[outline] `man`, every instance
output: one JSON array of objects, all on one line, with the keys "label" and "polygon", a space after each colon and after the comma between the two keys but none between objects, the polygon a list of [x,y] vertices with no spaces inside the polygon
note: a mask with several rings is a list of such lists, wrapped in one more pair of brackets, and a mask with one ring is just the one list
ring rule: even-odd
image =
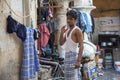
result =
[{"label": "man", "polygon": [[[65,75],[65,80],[80,80],[80,69],[81,59],[83,51],[83,37],[82,32],[76,25],[75,26],[77,17],[77,12],[75,10],[72,10],[68,11],[66,15],[67,17],[67,26],[62,27],[61,30],[60,38],[60,42],[61,48],[62,46],[65,50],[65,61],[64,63],[65,67],[64,65],[65,69],[64,68],[65,72],[65,73],[64,77]],[[80,48],[77,47],[80,45]]]}]

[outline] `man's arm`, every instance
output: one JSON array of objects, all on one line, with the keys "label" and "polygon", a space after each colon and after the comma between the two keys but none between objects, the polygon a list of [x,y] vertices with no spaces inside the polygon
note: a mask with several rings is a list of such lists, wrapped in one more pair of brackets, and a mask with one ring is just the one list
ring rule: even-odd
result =
[{"label": "man's arm", "polygon": [[77,62],[80,62],[81,64],[81,60],[83,51],[84,46],[83,48],[83,35],[81,30],[77,29],[76,30],[77,42],[78,42],[80,46],[78,55]]},{"label": "man's arm", "polygon": [[60,38],[59,42],[61,46],[62,45],[65,43],[66,39],[64,33],[65,35],[66,29],[65,31],[65,26],[61,28]]}]

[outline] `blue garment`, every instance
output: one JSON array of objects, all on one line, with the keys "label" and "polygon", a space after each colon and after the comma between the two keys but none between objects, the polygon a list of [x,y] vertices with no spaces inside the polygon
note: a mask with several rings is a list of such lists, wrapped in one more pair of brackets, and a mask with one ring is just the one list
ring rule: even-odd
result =
[{"label": "blue garment", "polygon": [[77,62],[77,58],[78,54],[76,52],[70,51],[68,52],[66,52],[65,55],[64,67],[64,71],[65,75],[64,73],[65,80],[81,80],[81,76],[80,69],[81,68],[75,69],[75,63]]},{"label": "blue garment", "polygon": [[93,16],[91,14],[92,26],[92,33],[94,33],[95,26],[95,22]]},{"label": "blue garment", "polygon": [[26,38],[26,30],[25,26],[14,19],[9,15],[7,19],[7,32],[10,33],[16,32],[16,34],[23,42]]},{"label": "blue garment", "polygon": [[43,8],[45,9],[41,9],[41,13],[40,20],[43,21],[47,21],[48,15],[48,8]]},{"label": "blue garment", "polygon": [[85,32],[92,32],[92,26],[90,22],[92,21],[89,21],[90,14],[89,17],[87,13],[82,13],[85,19],[86,23],[86,27]]},{"label": "blue garment", "polygon": [[[47,20],[49,13],[48,14],[49,9],[47,8],[43,8],[42,10],[41,8],[41,12],[40,16],[41,14],[40,19],[41,23],[43,21],[47,21]],[[43,6],[48,6],[48,4],[43,4]],[[44,0],[43,0],[43,3],[48,3]]]},{"label": "blue garment", "polygon": [[19,23],[16,33],[17,36],[23,41],[25,41],[26,37],[26,27],[22,24]]},{"label": "blue garment", "polygon": [[17,31],[17,27],[19,23],[14,19],[10,16],[12,15],[9,15],[7,19],[7,31],[8,33],[12,33]]},{"label": "blue garment", "polygon": [[76,24],[84,33],[85,28],[86,30],[86,25],[85,20],[83,15],[80,11],[76,11],[78,12],[78,16]]},{"label": "blue garment", "polygon": [[35,73],[36,71],[40,71],[40,67],[39,60],[37,53],[37,51],[35,49],[35,41],[33,36],[34,32],[34,30],[30,27],[26,27],[26,32],[27,36],[26,34],[26,39],[27,40],[23,41],[23,48],[24,48],[23,52],[22,56],[23,54],[22,58],[22,62],[21,75],[21,80],[34,80],[35,78]]}]

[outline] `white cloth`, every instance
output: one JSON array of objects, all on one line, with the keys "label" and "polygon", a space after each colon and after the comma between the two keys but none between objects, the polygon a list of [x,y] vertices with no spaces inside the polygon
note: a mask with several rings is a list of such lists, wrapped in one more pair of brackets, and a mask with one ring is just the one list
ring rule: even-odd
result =
[{"label": "white cloth", "polygon": [[84,46],[83,55],[81,56],[85,57],[89,57],[91,60],[94,59],[96,51],[96,47],[92,42],[88,41],[85,41],[84,39]]},{"label": "white cloth", "polygon": [[66,38],[66,40],[65,42],[61,47],[66,50],[64,51],[67,52],[71,50],[72,51],[78,53],[78,47],[79,43],[75,43],[71,38],[71,36],[74,30],[77,28],[79,29],[76,25],[71,31],[69,34],[69,36],[67,36],[68,33],[70,29],[67,30],[65,34]]},{"label": "white cloth", "polygon": [[86,13],[88,18],[88,23],[89,21],[90,26],[92,26],[92,21],[91,17],[89,13]]}]

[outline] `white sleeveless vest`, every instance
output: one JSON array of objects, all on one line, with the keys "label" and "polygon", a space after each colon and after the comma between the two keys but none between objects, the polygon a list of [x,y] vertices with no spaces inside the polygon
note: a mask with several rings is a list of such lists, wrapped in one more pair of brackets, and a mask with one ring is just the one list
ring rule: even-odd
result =
[{"label": "white sleeveless vest", "polygon": [[67,30],[65,34],[66,38],[66,40],[64,44],[65,53],[66,52],[72,51],[78,53],[78,49],[80,49],[78,47],[79,43],[75,43],[72,39],[71,37],[73,32],[77,27],[76,25],[70,32],[68,36],[68,33],[70,29]]}]

